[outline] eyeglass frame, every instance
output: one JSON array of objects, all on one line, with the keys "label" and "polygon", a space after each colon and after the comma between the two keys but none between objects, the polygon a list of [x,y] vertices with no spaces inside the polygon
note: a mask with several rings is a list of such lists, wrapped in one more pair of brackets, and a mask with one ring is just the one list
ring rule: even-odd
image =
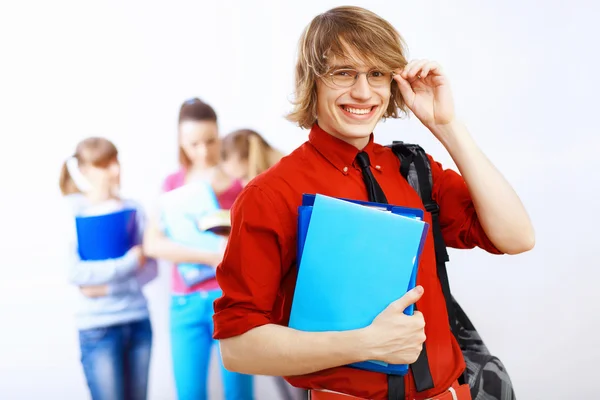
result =
[{"label": "eyeglass frame", "polygon": [[[355,85],[358,79],[361,74],[365,74],[368,84],[373,88],[382,88],[389,84],[393,83],[393,78],[395,74],[394,70],[390,72],[391,77],[389,83],[383,84],[380,86],[375,86],[370,83],[369,78],[369,74],[374,71],[377,71],[377,69],[371,69],[366,72],[361,72],[353,68],[337,68],[327,73],[321,78],[326,78],[325,81],[329,80],[331,84],[339,88],[350,88]],[[340,71],[351,71],[356,72],[353,83],[348,86],[344,86],[333,83],[333,74]],[[381,71],[377,72],[385,73]]]}]

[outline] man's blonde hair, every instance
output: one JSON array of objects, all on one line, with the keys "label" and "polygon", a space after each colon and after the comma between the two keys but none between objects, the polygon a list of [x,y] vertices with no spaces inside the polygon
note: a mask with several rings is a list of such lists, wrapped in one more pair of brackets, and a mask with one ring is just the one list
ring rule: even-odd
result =
[{"label": "man's blonde hair", "polygon": [[[391,24],[376,14],[360,7],[344,6],[332,9],[315,17],[305,30],[299,42],[298,58],[296,66],[294,107],[287,119],[306,129],[310,129],[317,119],[317,96],[316,83],[318,79],[326,74],[332,66],[329,61],[335,57],[355,64],[366,63],[385,72],[389,72],[407,65],[404,40]],[[407,110],[396,82],[392,80],[390,102],[382,118],[397,118]],[[351,59],[347,49],[352,49],[360,59]]]}]

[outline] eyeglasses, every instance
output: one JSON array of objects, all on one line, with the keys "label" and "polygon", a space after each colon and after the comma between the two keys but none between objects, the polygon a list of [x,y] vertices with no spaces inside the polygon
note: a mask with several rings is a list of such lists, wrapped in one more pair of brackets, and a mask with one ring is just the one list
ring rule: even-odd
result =
[{"label": "eyeglasses", "polygon": [[338,69],[326,74],[326,79],[334,85],[338,87],[348,88],[354,85],[358,79],[359,75],[365,74],[368,82],[370,86],[375,88],[384,87],[390,84],[393,79],[393,72],[384,72],[377,70],[371,70],[367,72],[359,72],[353,69],[347,69]]}]

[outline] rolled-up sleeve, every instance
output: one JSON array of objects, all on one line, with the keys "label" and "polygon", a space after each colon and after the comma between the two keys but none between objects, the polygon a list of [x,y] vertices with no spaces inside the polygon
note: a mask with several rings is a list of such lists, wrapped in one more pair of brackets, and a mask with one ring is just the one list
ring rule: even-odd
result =
[{"label": "rolled-up sleeve", "polygon": [[222,263],[217,267],[216,276],[223,293],[214,303],[214,339],[223,339],[240,335],[252,329],[272,322],[272,310],[280,288],[282,278],[290,267],[294,256],[290,250],[291,243],[289,221],[287,225],[281,215],[288,215],[283,204],[257,186],[247,186],[233,205],[231,212],[232,229]]},{"label": "rolled-up sleeve", "polygon": [[461,249],[469,249],[478,247],[492,254],[503,254],[494,245],[488,237],[480,223],[471,197],[467,186],[462,176],[452,169],[444,169],[440,163],[429,157],[432,171],[433,185],[432,199],[437,202],[440,208],[439,218],[445,243],[449,247]]}]

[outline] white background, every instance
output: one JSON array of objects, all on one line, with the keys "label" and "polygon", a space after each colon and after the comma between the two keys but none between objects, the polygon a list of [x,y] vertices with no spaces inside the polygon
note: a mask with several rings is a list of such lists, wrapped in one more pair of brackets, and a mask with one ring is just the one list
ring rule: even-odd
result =
[{"label": "white background", "polygon": [[[307,133],[283,119],[292,97],[294,60],[299,36],[312,17],[342,2],[325,0],[288,2],[248,1],[2,1],[0,8],[0,250],[2,269],[0,284],[0,399],[87,399],[64,271],[55,210],[61,205],[57,184],[61,162],[72,153],[77,142],[86,136],[103,135],[115,141],[121,153],[124,191],[150,205],[165,175],[176,168],[176,119],[180,102],[195,95],[214,105],[219,115],[222,134],[241,127],[253,127],[286,153],[304,141]],[[590,1],[419,2],[370,0],[351,4],[366,5],[393,23],[408,41],[410,58],[431,58],[440,62],[452,81],[458,112],[482,148],[516,188],[532,216],[538,237],[535,250],[520,256],[491,256],[477,250],[451,253],[450,275],[453,289],[493,352],[507,364],[520,400],[596,397],[599,316],[598,271],[598,132],[598,5]],[[147,288],[156,336],[151,370],[150,399],[174,400],[167,327],[169,273],[163,268],[160,278]],[[430,134],[414,120],[389,121],[376,128],[376,140],[383,144],[395,139],[417,141],[449,168],[452,161]],[[261,379],[259,399],[275,399],[269,380]]]}]

